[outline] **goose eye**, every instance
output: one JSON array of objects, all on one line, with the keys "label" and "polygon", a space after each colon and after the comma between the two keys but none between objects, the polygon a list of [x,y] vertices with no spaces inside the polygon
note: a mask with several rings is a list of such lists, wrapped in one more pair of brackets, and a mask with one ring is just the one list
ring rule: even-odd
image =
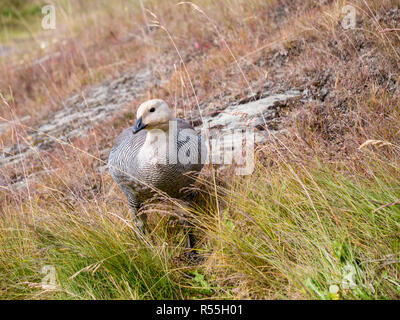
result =
[{"label": "goose eye", "polygon": [[155,108],[153,107],[148,111],[153,112],[155,111]]}]

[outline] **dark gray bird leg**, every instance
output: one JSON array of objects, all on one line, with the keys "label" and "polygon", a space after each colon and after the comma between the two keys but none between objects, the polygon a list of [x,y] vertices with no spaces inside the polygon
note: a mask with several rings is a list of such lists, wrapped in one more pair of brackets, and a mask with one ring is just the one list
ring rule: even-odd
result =
[{"label": "dark gray bird leg", "polygon": [[190,250],[194,248],[195,239],[193,234],[192,231],[192,226],[188,221],[186,216],[184,214],[184,216],[181,220],[181,225],[182,223],[186,236],[186,249]]},{"label": "dark gray bird leg", "polygon": [[[193,231],[193,225],[188,221],[188,217],[184,214],[182,220],[181,218],[181,223],[183,226],[184,230],[187,235],[187,238],[186,249],[190,250],[194,249],[195,239],[192,229]],[[194,198],[195,198],[196,194],[196,192],[192,191],[185,195],[184,200],[188,205],[190,207]],[[194,250],[190,252],[194,253]]]},{"label": "dark gray bird leg", "polygon": [[181,219],[186,235],[186,251],[185,255],[191,262],[196,263],[202,261],[202,257],[194,247],[196,239],[195,238],[193,232],[193,225],[186,219],[185,215],[183,219]]},{"label": "dark gray bird leg", "polygon": [[136,227],[143,236],[146,233],[147,229],[147,215],[144,213],[139,213],[140,206],[132,205],[130,205],[130,210],[132,219]]},{"label": "dark gray bird leg", "polygon": [[146,231],[147,223],[147,215],[143,213],[139,213],[139,210],[141,206],[141,204],[135,193],[133,191],[129,185],[120,185],[122,191],[123,191],[127,198],[130,209],[131,216],[134,223],[139,232],[144,235]]}]

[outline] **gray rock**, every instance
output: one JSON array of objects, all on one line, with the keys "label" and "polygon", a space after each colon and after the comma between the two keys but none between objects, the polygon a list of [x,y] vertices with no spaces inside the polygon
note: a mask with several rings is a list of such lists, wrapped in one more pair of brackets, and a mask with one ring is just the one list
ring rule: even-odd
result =
[{"label": "gray rock", "polygon": [[2,134],[6,132],[11,129],[12,126],[17,124],[21,122],[25,122],[30,119],[30,116],[27,116],[17,119],[12,120],[14,121],[6,122],[1,122],[0,125],[0,134]]},{"label": "gray rock", "polygon": [[284,103],[288,100],[294,98],[298,98],[302,95],[300,91],[288,91],[281,94],[274,94],[259,100],[242,104],[229,106],[221,112],[214,116],[208,116],[203,118],[204,122],[203,125],[197,127],[198,129],[204,127],[204,125],[209,128],[216,128],[233,129],[251,127],[259,127],[263,125],[267,125],[269,121],[275,118],[279,107],[278,104]]},{"label": "gray rock", "polygon": [[[267,141],[271,132],[277,131],[274,127],[280,116],[281,107],[287,104],[291,99],[298,99],[302,97],[302,92],[294,90],[283,93],[270,95],[258,100],[239,104],[233,104],[222,110],[217,113],[203,117],[202,124],[195,127],[196,131],[204,130],[208,131],[209,151],[211,163],[229,165],[238,161],[233,154],[233,150],[239,148],[244,151],[244,142],[249,143],[263,143]],[[254,137],[254,141],[248,140],[245,133],[237,135],[235,132],[243,132],[246,131]],[[226,166],[222,166],[220,169],[226,168]]]}]

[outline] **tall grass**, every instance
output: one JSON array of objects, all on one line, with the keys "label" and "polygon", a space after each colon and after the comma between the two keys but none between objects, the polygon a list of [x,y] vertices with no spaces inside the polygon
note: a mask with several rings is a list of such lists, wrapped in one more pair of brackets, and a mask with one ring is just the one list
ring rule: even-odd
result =
[{"label": "tall grass", "polygon": [[[34,205],[26,211],[7,212],[7,217],[1,220],[1,250],[0,267],[1,298],[16,299],[38,298],[89,299],[162,299],[183,298],[187,290],[182,287],[184,280],[176,285],[179,269],[171,266],[170,259],[180,249],[164,245],[156,246],[150,239],[140,240],[135,235],[136,231],[129,221],[112,214],[113,208],[96,208],[100,211],[85,213],[61,210],[61,206],[44,210]],[[43,267],[48,265],[54,267],[56,271],[57,288],[50,290],[40,284],[45,276],[42,272]]]},{"label": "tall grass", "polygon": [[[209,237],[214,239],[216,251],[211,254],[222,264],[210,263],[211,268],[220,274],[219,281],[233,288],[244,282],[242,296],[265,298],[306,298],[329,299],[339,298],[356,299],[379,299],[400,298],[400,284],[398,280],[400,269],[400,239],[399,235],[400,217],[399,197],[400,187],[398,183],[400,171],[398,164],[388,163],[375,156],[371,157],[366,154],[366,159],[359,160],[369,173],[368,177],[349,168],[339,171],[333,166],[316,163],[310,167],[301,165],[296,161],[283,161],[279,159],[272,167],[258,166],[252,177],[240,178],[228,189],[222,190],[224,206],[221,225],[217,225],[217,219],[206,219],[203,215],[198,220]],[[336,284],[341,290],[332,294],[328,289]]]},{"label": "tall grass", "polygon": [[[161,207],[151,208],[152,233],[143,239],[138,238],[129,218],[115,213],[119,208],[109,203],[86,198],[80,200],[86,203],[75,208],[63,205],[61,196],[50,208],[39,198],[33,198],[30,204],[17,209],[7,208],[1,220],[0,261],[2,298],[126,299],[215,298],[255,298],[388,299],[399,298],[400,246],[399,230],[400,226],[399,187],[400,169],[398,164],[384,161],[374,154],[365,153],[362,163],[368,173],[367,177],[350,168],[339,171],[333,166],[316,163],[306,167],[294,159],[279,157],[273,165],[263,165],[259,162],[253,176],[235,177],[230,185],[203,182],[202,201],[187,213],[196,228],[198,253],[204,260],[193,264],[184,259],[184,233]],[[47,290],[41,287],[43,265],[54,266],[57,276],[57,289]],[[336,284],[340,291],[332,293],[328,290]]]}]

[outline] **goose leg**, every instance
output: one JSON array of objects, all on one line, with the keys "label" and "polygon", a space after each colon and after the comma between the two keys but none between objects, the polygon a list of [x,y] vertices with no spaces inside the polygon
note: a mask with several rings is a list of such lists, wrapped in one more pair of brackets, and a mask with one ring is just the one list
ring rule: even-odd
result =
[{"label": "goose leg", "polygon": [[139,232],[143,235],[145,234],[147,226],[147,215],[143,213],[139,213],[139,210],[141,206],[141,204],[135,193],[133,191],[128,185],[120,185],[121,189],[126,196],[127,198],[130,209],[131,216],[134,223]]},{"label": "goose leg", "polygon": [[132,219],[136,227],[143,236],[146,233],[147,229],[147,215],[143,213],[139,213],[139,207],[137,206],[131,206],[130,204],[130,210]]},{"label": "goose leg", "polygon": [[184,230],[186,234],[186,249],[190,250],[194,248],[195,239],[192,230],[192,226],[187,220],[185,216],[181,221],[181,222],[183,225]]},{"label": "goose leg", "polygon": [[[193,224],[190,223],[188,219],[187,215],[183,214],[183,218],[181,219],[181,223],[183,226],[184,230],[186,234],[186,248],[189,252],[189,254],[190,258],[194,259],[197,254],[196,249],[195,251],[194,246],[196,241],[195,237],[193,233]],[[190,192],[184,196],[184,200],[189,207],[191,207],[193,200],[196,196],[196,192],[190,191],[192,192]]]},{"label": "goose leg", "polygon": [[193,232],[193,225],[188,221],[186,216],[184,214],[184,216],[181,220],[181,225],[182,223],[186,236],[186,251],[185,255],[189,260],[193,262],[197,262],[201,258],[198,254],[197,250],[194,247],[196,239],[195,238]]}]

